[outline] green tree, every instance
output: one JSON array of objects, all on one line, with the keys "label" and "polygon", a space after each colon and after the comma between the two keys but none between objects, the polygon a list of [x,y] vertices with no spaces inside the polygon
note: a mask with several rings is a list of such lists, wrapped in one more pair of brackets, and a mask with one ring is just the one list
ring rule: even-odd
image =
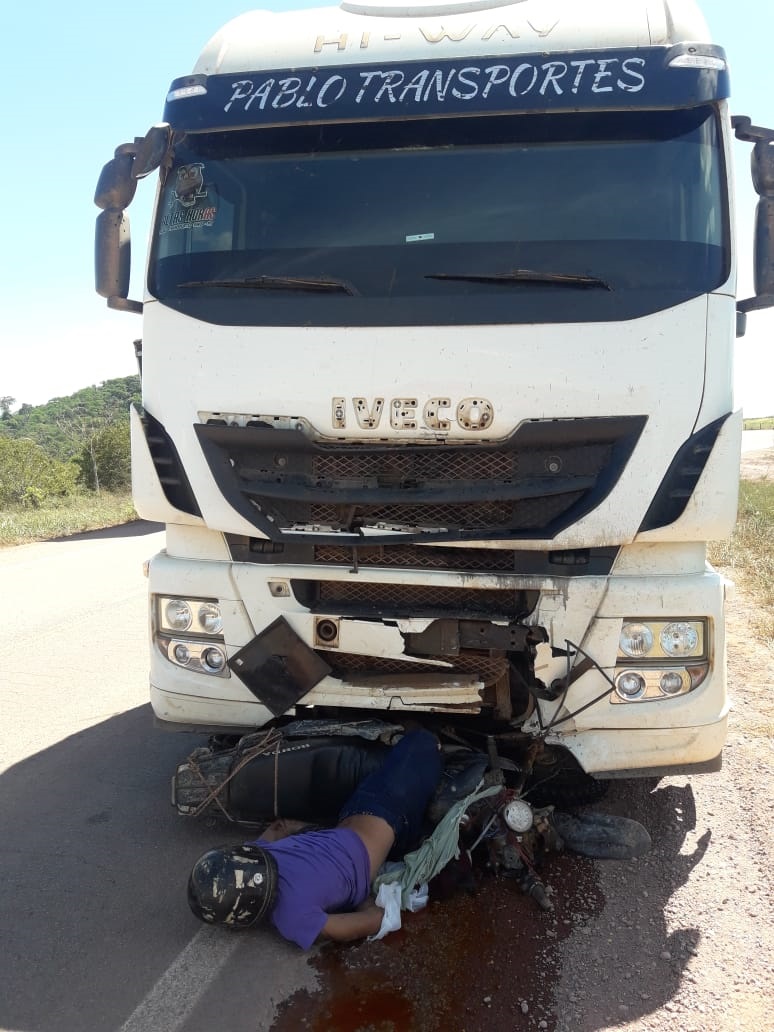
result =
[{"label": "green tree", "polygon": [[14,404],[16,399],[10,396],[0,396],[0,419],[7,419],[10,415],[10,411]]},{"label": "green tree", "polygon": [[4,418],[0,416],[0,434],[17,439],[28,438],[43,447],[48,454],[62,461],[67,461],[79,455],[84,444],[82,427],[94,432],[116,421],[128,420],[129,404],[140,402],[140,382],[137,376],[105,381],[102,385],[87,387],[67,397],[53,398],[44,405],[36,406],[25,404]]},{"label": "green tree", "polygon": [[65,496],[72,493],[76,488],[77,469],[73,464],[60,462],[49,457],[41,447],[27,439],[16,440],[0,436],[0,506],[19,505],[38,506],[49,498]]},{"label": "green tree", "polygon": [[125,490],[131,483],[130,428],[127,420],[106,425],[85,436],[86,441],[76,461],[80,471],[80,478],[89,488],[98,492],[102,489],[113,491]]}]

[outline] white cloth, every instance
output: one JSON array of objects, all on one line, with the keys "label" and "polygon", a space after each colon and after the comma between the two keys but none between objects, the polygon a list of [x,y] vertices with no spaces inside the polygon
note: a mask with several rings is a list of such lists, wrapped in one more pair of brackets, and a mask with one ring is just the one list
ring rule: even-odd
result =
[{"label": "white cloth", "polygon": [[403,861],[386,863],[379,870],[372,887],[377,890],[376,905],[385,909],[381,927],[369,940],[381,939],[387,934],[401,927],[401,910],[417,911],[427,905],[429,894],[428,882],[452,859],[459,856],[458,836],[460,820],[467,809],[472,803],[501,791],[499,784],[482,789],[479,788],[453,806],[435,828],[433,834],[415,851],[406,855]]},{"label": "white cloth", "polygon": [[[401,928],[401,912],[402,892],[400,882],[381,884],[376,899],[376,905],[384,909],[384,913],[379,931],[373,935],[368,937],[370,941],[381,939],[386,935]],[[415,912],[422,909],[427,905],[429,895],[428,884],[423,884],[411,892],[406,902],[405,909]]]},{"label": "white cloth", "polygon": [[372,889],[378,890],[385,884],[398,883],[402,889],[402,909],[408,909],[408,899],[416,886],[428,883],[442,870],[451,859],[459,857],[459,824],[465,812],[474,802],[488,797],[501,791],[501,786],[495,785],[482,789],[478,789],[454,805],[441,820],[429,838],[416,850],[406,855],[403,861],[383,866],[375,878]]}]

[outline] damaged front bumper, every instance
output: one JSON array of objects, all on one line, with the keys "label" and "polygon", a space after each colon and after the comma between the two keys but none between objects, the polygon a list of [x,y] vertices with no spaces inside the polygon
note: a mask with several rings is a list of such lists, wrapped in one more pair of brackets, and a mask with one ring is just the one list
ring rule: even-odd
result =
[{"label": "damaged front bumper", "polygon": [[[271,567],[271,572],[244,563],[198,562],[160,555],[151,562],[151,701],[158,722],[182,729],[244,732],[260,727],[281,714],[357,710],[446,714],[454,718],[492,721],[567,750],[586,772],[604,777],[711,765],[719,755],[725,736],[727,712],[722,611],[724,582],[710,568],[654,577],[631,562],[617,575],[551,577],[333,568],[306,567]],[[624,620],[699,617],[705,627],[706,655],[685,662],[704,664],[703,680],[674,697],[646,696],[628,703],[615,694],[615,680],[621,668],[637,665],[619,654],[618,641]],[[228,661],[214,673],[177,662],[168,632],[161,648],[157,599],[175,597],[182,582],[192,599],[216,601],[223,616],[218,642]],[[185,645],[191,631],[178,636]]]}]

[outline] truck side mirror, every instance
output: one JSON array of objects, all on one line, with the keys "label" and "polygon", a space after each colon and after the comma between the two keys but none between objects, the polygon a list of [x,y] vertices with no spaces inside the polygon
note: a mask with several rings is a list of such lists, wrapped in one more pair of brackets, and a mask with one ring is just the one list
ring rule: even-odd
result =
[{"label": "truck side mirror", "polygon": [[101,212],[96,221],[95,244],[95,289],[99,295],[106,298],[109,307],[138,313],[142,312],[142,303],[128,300],[131,262],[131,243],[129,218],[123,211],[107,209]]},{"label": "truck side mirror", "polygon": [[755,296],[738,302],[737,308],[740,314],[774,306],[774,131],[752,125],[749,118],[740,116],[732,119],[732,124],[739,139],[754,143],[751,161],[753,185],[760,198],[756,212],[754,251],[754,274]]},{"label": "truck side mirror", "polygon": [[774,306],[774,197],[762,197],[757,206],[755,231],[754,278],[756,301],[763,302],[757,307],[767,307]]},{"label": "truck side mirror", "polygon": [[131,145],[124,145],[126,149],[118,147],[115,157],[105,164],[99,178],[95,193],[94,201],[97,206],[104,210],[122,210],[129,206],[135,195],[138,180],[132,176],[132,171],[134,160],[134,149]]},{"label": "truck side mirror", "polygon": [[760,198],[756,213],[754,274],[755,292],[759,299],[765,297],[769,299],[768,305],[774,304],[774,145],[769,141],[758,141],[754,147],[751,158],[751,168],[754,187]]},{"label": "truck side mirror", "polygon": [[116,149],[114,157],[102,169],[95,192],[95,204],[102,210],[96,221],[95,240],[95,289],[99,295],[106,298],[109,307],[137,313],[142,313],[142,303],[128,300],[131,264],[131,246],[129,218],[124,211],[134,197],[137,185],[133,170],[138,140],[131,144],[125,144]]}]

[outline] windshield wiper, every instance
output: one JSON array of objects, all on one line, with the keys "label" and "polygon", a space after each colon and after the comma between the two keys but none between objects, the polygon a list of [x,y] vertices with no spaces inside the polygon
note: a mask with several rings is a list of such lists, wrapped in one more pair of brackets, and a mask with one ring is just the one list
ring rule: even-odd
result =
[{"label": "windshield wiper", "polygon": [[185,281],[179,284],[181,288],[204,287],[221,287],[241,289],[291,290],[296,291],[321,292],[334,292],[343,293],[353,296],[359,293],[352,285],[343,280],[322,278],[308,278],[281,276],[263,276],[241,278]]},{"label": "windshield wiper", "polygon": [[592,276],[577,274],[547,272],[525,269],[516,269],[499,273],[438,273],[426,274],[424,278],[447,280],[500,284],[528,283],[564,285],[585,288],[597,288],[611,291],[612,287],[603,280]]}]

